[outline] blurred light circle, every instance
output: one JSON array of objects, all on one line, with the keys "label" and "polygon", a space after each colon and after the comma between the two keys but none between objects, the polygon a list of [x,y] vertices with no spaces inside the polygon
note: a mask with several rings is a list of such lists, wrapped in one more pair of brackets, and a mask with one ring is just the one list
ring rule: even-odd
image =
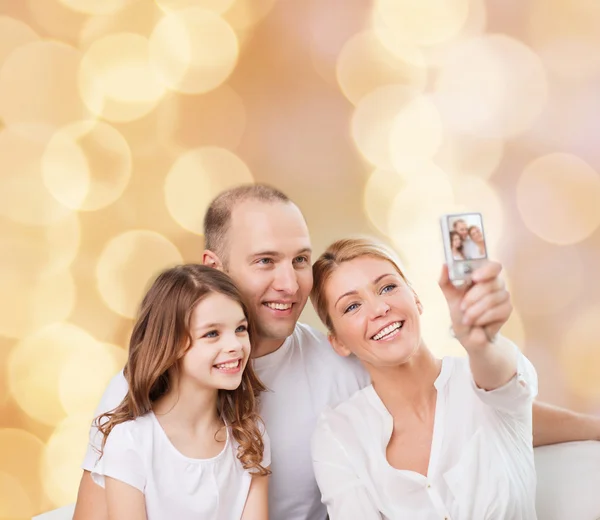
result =
[{"label": "blurred light circle", "polygon": [[166,12],[177,11],[183,10],[189,8],[196,7],[216,12],[216,13],[221,14],[225,12],[232,7],[236,0],[156,0],[157,5]]},{"label": "blurred light circle", "polygon": [[[520,311],[522,315],[545,316],[559,313],[569,306],[580,295],[584,283],[582,262],[576,249],[572,247],[556,247],[539,240],[534,236],[524,242],[519,242],[512,254],[507,269],[511,274],[511,290],[513,303]],[[506,230],[510,237],[511,230]]]},{"label": "blurred light circle", "polygon": [[30,226],[21,224],[4,217],[0,217],[0,235],[2,239],[0,243],[0,273],[4,271],[5,273],[19,271],[30,276],[38,276],[53,275],[64,271],[71,265],[77,254],[80,244],[80,227],[78,215],[74,213],[56,224],[47,226]]},{"label": "blurred light circle", "polygon": [[168,14],[157,24],[150,38],[150,57],[155,69],[164,82],[170,89],[189,94],[207,92],[221,85],[229,76],[236,66],[239,51],[236,34],[228,23],[212,11],[198,8],[190,8]]},{"label": "blurred light circle", "polygon": [[593,401],[600,398],[600,350],[598,346],[598,339],[600,335],[600,305],[595,305],[577,313],[575,317],[566,324],[564,336],[560,344],[559,356],[561,369],[565,374],[568,386],[578,397]]},{"label": "blurred light circle", "polygon": [[25,430],[13,428],[1,428],[0,433],[0,518],[10,519],[15,518],[29,518],[34,514],[38,513],[42,503],[43,496],[41,484],[38,477],[44,446],[41,440]]},{"label": "blurred light circle", "polygon": [[[44,225],[55,224],[68,217],[73,212],[53,198],[43,184],[41,165],[41,160],[47,140],[45,137],[33,138],[34,132],[29,126],[21,133],[22,124],[17,126],[0,130],[0,163],[3,171],[0,177],[0,214],[22,224],[37,225]],[[46,128],[41,133],[47,135]]]},{"label": "blurred light circle", "polygon": [[141,118],[153,110],[166,91],[150,63],[148,40],[141,35],[124,32],[103,37],[90,45],[81,62],[78,79],[79,88],[83,99],[90,111],[112,122],[126,122]]},{"label": "blurred light circle", "polygon": [[0,300],[0,335],[15,338],[22,338],[31,333],[54,322],[66,320],[71,314],[75,306],[76,288],[72,275],[67,271],[59,272],[52,274],[42,274],[38,272],[13,267],[12,269],[3,268],[0,272],[0,285],[3,289],[4,298]]},{"label": "blurred light circle", "polygon": [[158,20],[162,17],[163,13],[158,7],[155,2],[149,2],[145,0],[132,0],[127,2],[124,8],[111,15],[98,15],[88,17],[79,32],[78,47],[83,51],[96,41],[111,34],[125,33],[133,33],[148,37],[151,33]]},{"label": "blurred light circle", "polygon": [[518,41],[503,35],[489,35],[479,38],[474,38],[453,46],[446,56],[435,87],[435,97],[445,122],[457,131],[473,135],[498,138],[515,136],[529,128],[540,114],[544,107],[548,96],[548,89],[546,75],[540,60],[528,47]]},{"label": "blurred light circle", "polygon": [[380,87],[368,94],[359,101],[353,114],[351,126],[352,136],[357,147],[366,159],[377,167],[389,170],[393,168],[389,145],[391,132],[397,115],[411,100],[417,96],[418,92],[401,85],[389,85]]},{"label": "blurred light circle", "polygon": [[390,237],[397,248],[404,253],[407,260],[407,266],[412,273],[418,270],[427,270],[437,280],[440,267],[443,261],[443,252],[440,236],[439,215],[449,212],[455,207],[454,195],[448,175],[430,161],[423,161],[403,170],[402,174],[405,184],[394,199],[389,212],[388,227]]},{"label": "blurred light circle", "polygon": [[341,90],[348,100],[355,104],[363,97],[378,87],[389,84],[401,84],[422,91],[426,86],[428,70],[422,52],[415,46],[403,42],[396,45],[393,52],[382,45],[376,34],[372,30],[356,34],[346,42],[337,60],[337,77]]},{"label": "blurred light circle", "polygon": [[110,15],[115,13],[132,1],[133,0],[58,0],[71,10],[90,15]]},{"label": "blurred light circle", "polygon": [[375,0],[374,16],[382,22],[385,26],[399,35],[405,40],[418,45],[433,45],[450,39],[460,32],[468,17],[469,11],[469,0],[424,0],[417,2],[410,0]]},{"label": "blurred light circle", "polygon": [[109,241],[104,248],[98,261],[96,268],[97,287],[104,301],[110,309],[122,316],[129,318],[135,318],[145,292],[158,273],[164,269],[184,262],[178,249],[169,240],[159,233],[145,230],[134,230],[120,234]]},{"label": "blurred light circle", "polygon": [[80,61],[80,54],[76,49],[55,41],[33,41],[14,50],[6,59],[0,71],[0,116],[8,127],[20,123],[44,124],[57,127],[76,119],[83,119],[87,113],[77,90],[75,78]]},{"label": "blurred light circle", "polygon": [[43,454],[42,465],[38,478],[42,480],[46,495],[56,504],[68,504],[76,501],[79,484],[81,477],[81,462],[84,457],[88,442],[90,425],[92,418],[90,414],[79,414],[65,418],[55,429],[48,441]]},{"label": "blurred light circle", "polygon": [[18,343],[11,352],[8,361],[8,378],[11,395],[24,412],[34,419],[47,425],[54,426],[64,418],[66,414],[60,400],[59,387],[62,369],[74,352],[91,350],[96,346],[96,340],[85,331],[69,323],[55,323],[35,332]]},{"label": "blurred light circle", "polygon": [[73,123],[61,129],[53,135],[46,148],[42,160],[42,168],[45,184],[52,195],[64,205],[71,208],[90,211],[97,210],[109,205],[120,197],[128,184],[131,175],[132,161],[131,152],[127,142],[120,132],[106,123],[93,121],[83,121]]},{"label": "blurred light circle", "polygon": [[168,174],[165,183],[165,196],[167,208],[176,222],[184,228],[196,234],[203,234],[203,220],[205,212],[213,198],[224,190],[240,184],[248,184],[254,182],[251,172],[242,160],[228,150],[215,147],[207,147],[189,151],[177,160]]},{"label": "blurred light circle", "polygon": [[367,216],[373,225],[381,232],[387,235],[389,230],[388,225],[389,214],[390,208],[396,196],[406,183],[396,172],[377,169],[370,176],[365,187],[364,194],[364,205]]},{"label": "blurred light circle", "polygon": [[485,237],[488,254],[493,258],[497,255],[496,248],[504,232],[504,213],[502,201],[494,188],[487,182],[483,179],[477,177],[465,175],[450,176],[456,203],[453,213],[472,212],[478,212],[482,214]]},{"label": "blurred light circle", "polygon": [[218,88],[200,96],[188,96],[174,93],[164,100],[157,109],[158,119],[157,130],[159,140],[179,153],[202,146],[216,146],[233,149],[238,146],[243,136],[246,125],[246,112],[242,99],[229,85],[223,85]]},{"label": "blurred light circle", "polygon": [[237,31],[244,31],[257,24],[268,15],[278,0],[236,0],[228,11],[224,15],[225,20]]},{"label": "blurred light circle", "polygon": [[69,416],[79,414],[89,414],[95,410],[110,380],[125,364],[127,357],[126,350],[110,344],[98,343],[91,348],[74,352],[62,368],[59,381],[59,394],[62,405]]},{"label": "blurred light circle", "polygon": [[492,176],[502,160],[504,152],[504,142],[499,139],[491,139],[481,138],[464,134],[453,134],[447,133],[444,141],[434,160],[441,168],[450,173],[461,175],[471,175],[486,179]]},{"label": "blurred light circle", "polygon": [[567,78],[583,80],[595,77],[600,70],[600,59],[597,50],[600,45],[600,35],[598,28],[600,21],[600,6],[597,2],[582,0],[567,2],[560,0],[535,0],[531,3],[529,15],[529,40],[548,68],[554,73]]},{"label": "blurred light circle", "polygon": [[0,16],[0,69],[6,59],[12,51],[27,44],[40,39],[34,30],[22,21],[6,16]]},{"label": "blurred light circle", "polygon": [[77,42],[80,30],[87,17],[84,13],[78,12],[69,8],[58,0],[21,0],[19,3],[27,5],[28,10],[36,24],[43,29],[43,34],[48,38],[56,38],[74,44]]},{"label": "blurred light circle", "polygon": [[562,153],[554,153],[536,159],[525,168],[517,184],[517,204],[523,221],[530,230],[546,241],[562,245],[580,242],[592,234],[600,224],[600,176],[591,166],[581,159],[573,155]]},{"label": "blurred light circle", "polygon": [[395,170],[402,171],[404,166],[419,158],[432,158],[440,146],[443,140],[443,130],[440,116],[435,106],[427,96],[417,96],[400,109],[393,122],[390,133],[389,142],[391,160]]},{"label": "blurred light circle", "polygon": [[0,519],[29,519],[38,512],[38,508],[33,505],[31,500],[21,483],[13,476],[0,470]]}]

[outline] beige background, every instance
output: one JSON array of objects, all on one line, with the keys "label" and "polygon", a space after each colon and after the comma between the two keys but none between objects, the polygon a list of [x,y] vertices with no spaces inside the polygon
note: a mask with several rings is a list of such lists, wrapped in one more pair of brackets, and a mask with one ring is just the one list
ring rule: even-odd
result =
[{"label": "beige background", "polygon": [[[442,258],[438,216],[451,211],[482,211],[492,255],[503,262],[516,309],[505,333],[516,340],[539,369],[541,399],[585,412],[600,413],[600,279],[597,275],[600,247],[600,149],[596,144],[600,128],[600,4],[592,0],[545,0],[490,2],[479,0],[331,0],[0,0],[0,519],[18,519],[74,501],[89,420],[108,379],[122,366],[133,313],[151,276],[165,265],[202,258],[202,215],[209,200],[222,189],[239,182],[267,182],[285,191],[300,205],[308,220],[317,254],[336,237],[371,234],[395,245],[425,305],[425,337],[437,355],[462,353],[447,334],[448,318],[436,282]],[[304,319],[316,325],[314,313],[308,308]]]}]

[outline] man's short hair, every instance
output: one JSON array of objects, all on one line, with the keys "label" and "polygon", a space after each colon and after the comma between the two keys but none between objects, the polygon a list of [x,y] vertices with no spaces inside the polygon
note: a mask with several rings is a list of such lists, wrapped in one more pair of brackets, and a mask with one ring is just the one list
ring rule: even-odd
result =
[{"label": "man's short hair", "polygon": [[248,185],[241,185],[222,192],[210,204],[205,214],[204,223],[205,248],[214,252],[225,262],[225,257],[227,234],[230,226],[232,210],[237,205],[246,201],[252,200],[270,203],[278,202],[285,203],[291,202],[288,196],[276,188],[263,184],[250,184]]},{"label": "man's short hair", "polygon": [[455,229],[456,229],[457,224],[461,222],[466,224],[466,221],[464,219],[460,218],[455,220],[454,220],[452,224],[452,228]]}]

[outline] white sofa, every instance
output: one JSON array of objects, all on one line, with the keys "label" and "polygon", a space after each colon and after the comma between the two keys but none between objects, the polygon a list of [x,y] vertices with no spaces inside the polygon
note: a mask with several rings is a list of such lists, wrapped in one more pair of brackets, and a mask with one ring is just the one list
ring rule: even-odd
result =
[{"label": "white sofa", "polygon": [[[600,520],[600,442],[589,441],[568,443],[537,448],[534,451],[538,482],[536,501],[538,520]],[[32,520],[72,520],[74,504],[32,518]]]}]

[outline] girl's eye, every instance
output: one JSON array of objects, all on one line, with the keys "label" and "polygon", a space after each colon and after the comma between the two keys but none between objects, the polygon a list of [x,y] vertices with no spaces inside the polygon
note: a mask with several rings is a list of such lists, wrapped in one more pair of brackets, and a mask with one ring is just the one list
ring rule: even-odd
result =
[{"label": "girl's eye", "polygon": [[202,337],[207,338],[215,338],[218,336],[218,332],[215,330],[214,330],[207,333]]},{"label": "girl's eye", "polygon": [[236,329],[236,333],[244,333],[248,331],[248,327],[245,325],[241,325]]},{"label": "girl's eye", "polygon": [[389,284],[382,288],[381,292],[384,293],[386,293],[396,288],[398,286],[395,284]]},{"label": "girl's eye", "polygon": [[354,303],[350,305],[345,309],[344,314],[352,311],[359,307],[357,303]]}]

